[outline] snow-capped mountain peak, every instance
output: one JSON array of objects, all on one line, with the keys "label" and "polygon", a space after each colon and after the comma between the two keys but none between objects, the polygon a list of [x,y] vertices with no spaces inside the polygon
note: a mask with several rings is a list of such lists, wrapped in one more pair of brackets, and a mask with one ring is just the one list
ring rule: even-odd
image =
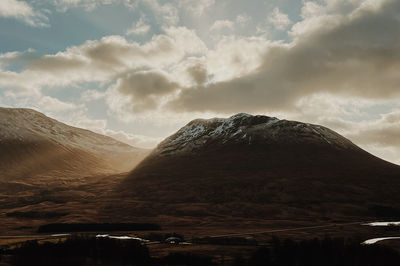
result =
[{"label": "snow-capped mountain peak", "polygon": [[233,144],[256,145],[277,144],[288,145],[295,144],[326,145],[331,146],[337,149],[344,149],[354,147],[351,142],[335,132],[325,127],[306,123],[285,120],[281,120],[277,118],[260,115],[252,115],[244,113],[239,113],[228,118],[198,119],[192,121],[161,143],[159,145],[153,154],[158,154],[167,155],[173,153],[178,153],[195,152],[206,146],[210,146],[214,148]]}]

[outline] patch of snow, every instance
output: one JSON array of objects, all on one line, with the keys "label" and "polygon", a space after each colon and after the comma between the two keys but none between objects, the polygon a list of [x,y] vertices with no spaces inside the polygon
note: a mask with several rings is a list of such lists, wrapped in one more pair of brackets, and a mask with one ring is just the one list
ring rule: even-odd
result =
[{"label": "patch of snow", "polygon": [[68,236],[71,234],[52,234],[51,237],[61,237]]},{"label": "patch of snow", "polygon": [[311,130],[313,131],[318,135],[326,142],[330,145],[332,145],[332,143],[318,130],[316,129],[321,129],[321,128],[317,126],[316,128],[315,126],[315,128],[311,126],[308,124],[306,125],[310,126]]},{"label": "patch of snow", "polygon": [[244,132],[243,131],[240,127],[236,132],[231,135],[232,136],[237,136],[235,135],[242,133],[240,132]]},{"label": "patch of snow", "polygon": [[96,238],[106,238],[122,240],[137,240],[141,242],[149,242],[149,240],[144,239],[136,237],[124,236],[112,236],[107,234],[101,235],[103,234],[100,234],[96,235]]},{"label": "patch of snow", "polygon": [[394,222],[375,222],[363,224],[363,225],[372,226],[399,226],[400,224],[400,222],[398,221]]},{"label": "patch of snow", "polygon": [[377,238],[369,239],[361,243],[361,244],[368,245],[374,244],[381,241],[387,240],[391,240],[400,239],[400,237],[384,237],[380,238]]},{"label": "patch of snow", "polygon": [[192,245],[192,243],[188,242],[180,242],[179,245]]},{"label": "patch of snow", "polygon": [[96,235],[96,238],[107,238],[110,236],[107,234],[100,234]]},{"label": "patch of snow", "polygon": [[196,138],[202,134],[205,130],[204,125],[200,124],[193,124],[188,127],[184,127],[179,136],[175,139],[174,138],[174,142],[179,142],[184,141],[188,139],[191,139]]}]

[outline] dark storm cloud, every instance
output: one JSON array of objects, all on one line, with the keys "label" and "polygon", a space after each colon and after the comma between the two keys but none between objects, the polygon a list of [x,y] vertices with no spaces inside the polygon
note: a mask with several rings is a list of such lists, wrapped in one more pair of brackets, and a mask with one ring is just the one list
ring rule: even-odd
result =
[{"label": "dark storm cloud", "polygon": [[161,72],[157,71],[143,71],[126,75],[126,76],[118,80],[117,84],[115,89],[124,96],[129,97],[131,106],[131,110],[135,112],[141,112],[150,109],[154,109],[158,106],[160,97],[164,96],[179,88],[178,84],[169,80],[167,76]]},{"label": "dark storm cloud", "polygon": [[175,110],[233,112],[239,109],[246,111],[275,110],[284,110],[291,109],[300,98],[317,93],[328,93],[346,96],[355,96],[374,99],[380,99],[399,96],[400,72],[400,1],[386,1],[380,6],[376,0],[376,5],[364,5],[351,13],[343,16],[322,16],[318,19],[310,20],[309,29],[297,35],[295,26],[292,33],[295,39],[291,45],[275,45],[269,48],[263,59],[263,63],[254,73],[241,77],[217,83],[189,88],[183,91],[176,100],[170,103],[170,107]]}]

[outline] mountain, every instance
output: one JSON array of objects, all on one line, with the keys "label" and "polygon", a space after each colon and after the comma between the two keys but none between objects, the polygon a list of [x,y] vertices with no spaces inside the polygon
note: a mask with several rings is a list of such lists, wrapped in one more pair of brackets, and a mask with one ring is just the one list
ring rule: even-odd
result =
[{"label": "mountain", "polygon": [[120,204],[119,208],[126,214],[147,216],[164,215],[179,217],[224,217],[224,219],[333,219],[364,219],[378,216],[377,210],[397,210],[400,206],[400,167],[380,159],[363,150],[339,134],[323,126],[256,115],[238,114],[226,119],[199,119],[192,121],[159,144],[157,148],[131,172],[118,189],[118,194],[123,197],[125,205]]},{"label": "mountain", "polygon": [[20,233],[22,229],[31,233],[36,231],[39,225],[52,222],[68,222],[94,220],[98,218],[97,209],[99,203],[116,185],[120,184],[122,177],[133,168],[148,154],[149,150],[132,147],[109,137],[86,130],[66,125],[31,109],[0,108],[0,216],[0,234]]},{"label": "mountain", "polygon": [[66,125],[48,117],[36,111],[28,109],[0,108],[0,181],[30,178],[36,176],[48,176],[54,178],[61,176],[70,178],[79,177],[103,173],[114,173],[126,171],[133,168],[137,163],[147,155],[148,151],[143,149],[135,148],[109,137],[94,133],[90,131]]}]

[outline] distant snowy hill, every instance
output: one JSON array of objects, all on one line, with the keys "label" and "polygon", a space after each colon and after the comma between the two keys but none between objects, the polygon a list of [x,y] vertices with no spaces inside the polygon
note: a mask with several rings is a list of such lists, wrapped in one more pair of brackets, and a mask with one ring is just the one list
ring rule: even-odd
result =
[{"label": "distant snowy hill", "polygon": [[15,177],[23,178],[38,175],[55,176],[83,176],[102,173],[113,173],[131,170],[149,151],[143,149],[135,148],[109,137],[86,130],[67,125],[50,118],[39,112],[29,109],[0,108],[0,179]]}]

